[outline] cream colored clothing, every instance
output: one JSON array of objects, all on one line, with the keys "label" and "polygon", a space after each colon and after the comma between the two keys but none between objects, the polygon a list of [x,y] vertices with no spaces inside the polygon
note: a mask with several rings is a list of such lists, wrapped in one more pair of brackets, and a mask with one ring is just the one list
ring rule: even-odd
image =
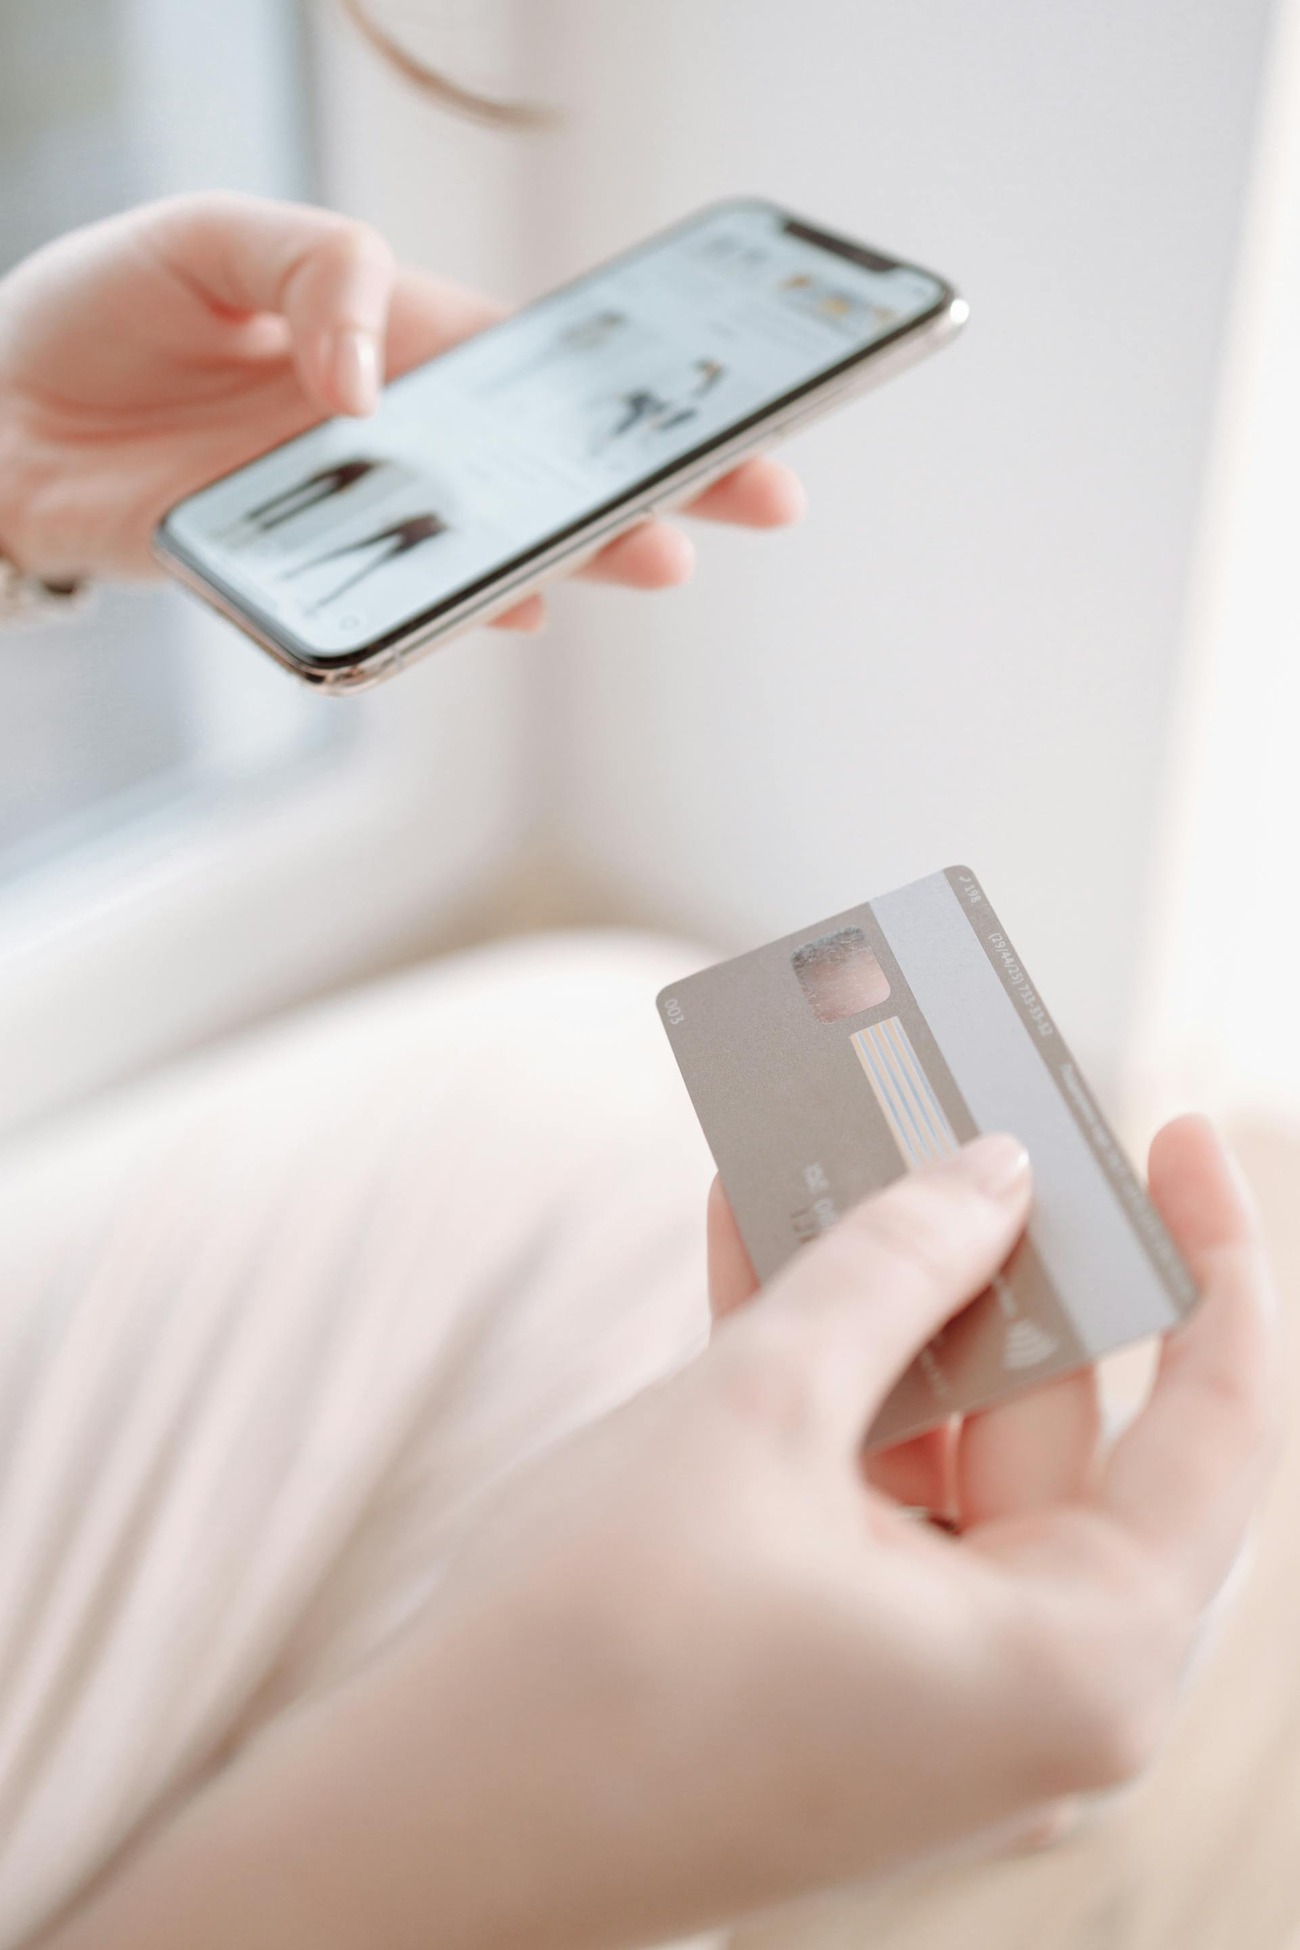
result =
[{"label": "cream colored clothing", "polygon": [[437,1586],[450,1525],[493,1478],[678,1364],[704,1340],[703,1205],[710,1165],[652,1004],[656,990],[699,958],[679,944],[597,935],[543,939],[457,958],[200,1058],[0,1161],[0,1947],[16,1946],[283,1706],[336,1684],[408,1626]]}]

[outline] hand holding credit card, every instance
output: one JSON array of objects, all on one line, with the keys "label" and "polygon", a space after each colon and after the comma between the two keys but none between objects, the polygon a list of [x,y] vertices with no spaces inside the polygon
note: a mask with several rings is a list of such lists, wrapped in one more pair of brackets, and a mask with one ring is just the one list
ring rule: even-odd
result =
[{"label": "hand holding credit card", "polygon": [[1196,1304],[1196,1287],[972,871],[956,866],[670,986],[658,999],[661,1015],[756,1272],[763,1281],[862,1197],[985,1131],[1010,1130],[1027,1146],[1035,1173],[1035,1208],[1025,1235],[992,1286],[936,1337],[901,1378],[868,1434],[871,1445],[892,1443],[1094,1361],[1126,1343],[1175,1327]]}]

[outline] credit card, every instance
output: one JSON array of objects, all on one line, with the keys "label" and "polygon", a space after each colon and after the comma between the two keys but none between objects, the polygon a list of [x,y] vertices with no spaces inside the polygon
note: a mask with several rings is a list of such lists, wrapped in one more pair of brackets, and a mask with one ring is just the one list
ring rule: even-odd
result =
[{"label": "credit card", "polygon": [[928,1345],[898,1383],[868,1434],[871,1447],[893,1443],[1085,1365],[1132,1341],[1176,1327],[1198,1301],[1192,1279],[973,872],[955,866],[669,986],[658,999],[661,1016],[757,1274],[764,1282],[847,1209],[907,1171],[943,1157],[980,1132],[1009,1131],[1026,1145],[1034,1168],[1034,1203],[1027,1231],[994,1283]]}]

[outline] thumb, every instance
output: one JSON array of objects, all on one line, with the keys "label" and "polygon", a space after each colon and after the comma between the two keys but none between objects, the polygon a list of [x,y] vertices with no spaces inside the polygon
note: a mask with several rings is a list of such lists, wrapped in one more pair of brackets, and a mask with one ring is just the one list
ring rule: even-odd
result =
[{"label": "thumb", "polygon": [[979,1137],[943,1162],[906,1175],[853,1210],[789,1266],[737,1324],[736,1334],[777,1332],[787,1352],[801,1367],[810,1412],[833,1441],[857,1449],[864,1432],[900,1374],[945,1321],[981,1292],[1007,1257],[1024,1226],[1030,1204],[1031,1174],[1028,1155],[1017,1139],[1001,1134]]},{"label": "thumb", "polygon": [[376,407],[383,374],[382,350],[395,273],[392,253],[383,238],[368,226],[323,209],[233,194],[180,197],[153,210],[156,241],[170,267],[215,308],[236,317],[278,313],[286,320],[297,369],[309,400],[326,411],[363,415]]}]

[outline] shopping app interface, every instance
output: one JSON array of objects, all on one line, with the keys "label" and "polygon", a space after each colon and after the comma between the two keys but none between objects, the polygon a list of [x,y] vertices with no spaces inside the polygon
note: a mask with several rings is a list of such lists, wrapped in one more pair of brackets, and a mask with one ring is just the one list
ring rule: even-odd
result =
[{"label": "shopping app interface", "polygon": [[546,300],[393,384],[372,419],[330,421],[189,499],[172,517],[171,532],[234,593],[317,655],[346,655],[466,589],[793,389],[931,309],[941,293],[936,280],[906,267],[874,271],[808,243],[762,205],[717,210]]}]

